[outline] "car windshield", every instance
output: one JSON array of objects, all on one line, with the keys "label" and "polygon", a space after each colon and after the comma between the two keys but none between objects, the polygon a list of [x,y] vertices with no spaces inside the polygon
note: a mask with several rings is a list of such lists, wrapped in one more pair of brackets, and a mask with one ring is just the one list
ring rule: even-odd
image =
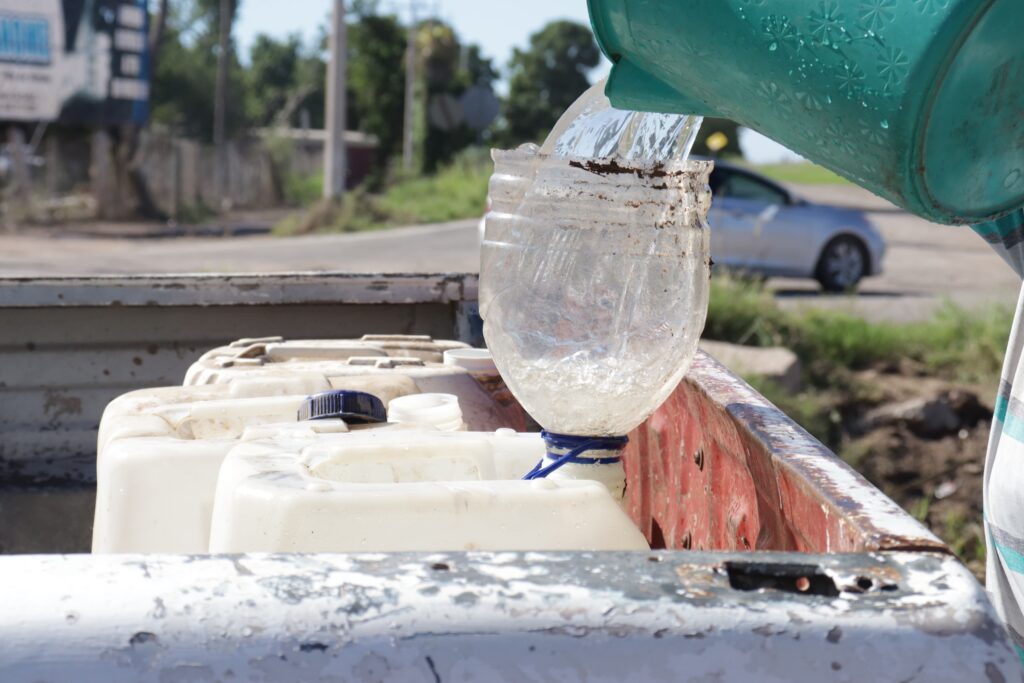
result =
[{"label": "car windshield", "polygon": [[719,168],[713,171],[709,183],[714,196],[755,201],[771,204],[786,204],[786,196],[777,189],[747,174]]}]

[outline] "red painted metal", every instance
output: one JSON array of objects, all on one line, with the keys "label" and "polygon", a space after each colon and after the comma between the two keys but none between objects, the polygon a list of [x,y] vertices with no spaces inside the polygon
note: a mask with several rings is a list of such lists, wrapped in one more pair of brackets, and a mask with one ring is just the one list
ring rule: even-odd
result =
[{"label": "red painted metal", "polygon": [[713,550],[764,550],[820,553],[889,550],[931,550],[948,553],[948,548],[823,445],[711,357],[701,352],[683,381],[663,406],[633,433],[624,459],[627,473],[627,509],[655,547]]}]

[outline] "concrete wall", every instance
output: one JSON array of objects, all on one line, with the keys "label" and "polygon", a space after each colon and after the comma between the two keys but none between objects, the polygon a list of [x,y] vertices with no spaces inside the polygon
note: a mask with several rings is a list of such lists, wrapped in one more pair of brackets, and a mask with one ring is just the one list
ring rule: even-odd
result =
[{"label": "concrete wall", "polygon": [[[227,154],[226,192],[221,193],[217,175],[217,155],[213,146],[159,131],[145,131],[141,145],[142,167],[151,197],[158,210],[173,219],[186,220],[199,213],[230,208],[257,209],[284,205],[286,179],[291,176],[312,177],[320,175],[323,163],[323,130],[261,130],[249,137],[229,142]],[[12,222],[56,223],[100,217],[116,219],[133,217],[137,208],[127,171],[128,160],[117,155],[126,154],[113,131],[51,129],[31,146],[27,131],[17,127],[8,129],[24,139],[26,170],[17,184],[10,170],[0,177],[0,224]],[[374,165],[377,145],[374,138],[352,132],[345,135],[349,155],[347,183],[350,188],[364,181]]]}]

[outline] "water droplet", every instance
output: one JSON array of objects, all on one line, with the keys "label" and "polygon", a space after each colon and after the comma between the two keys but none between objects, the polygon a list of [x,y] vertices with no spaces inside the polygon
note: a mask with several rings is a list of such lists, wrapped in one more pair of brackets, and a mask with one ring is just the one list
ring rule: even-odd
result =
[{"label": "water droplet", "polygon": [[887,129],[889,128],[889,124],[887,120],[883,119],[880,123],[880,125],[883,129]]},{"label": "water droplet", "polygon": [[242,636],[244,637],[248,637],[252,636],[253,632],[253,628],[247,626],[242,629]]},{"label": "water droplet", "polygon": [[831,97],[826,95],[825,100],[826,104],[831,104],[832,102],[832,101]]},{"label": "water droplet", "polygon": [[777,42],[774,42],[774,41],[769,44],[768,49],[773,52],[777,50],[778,46]]}]

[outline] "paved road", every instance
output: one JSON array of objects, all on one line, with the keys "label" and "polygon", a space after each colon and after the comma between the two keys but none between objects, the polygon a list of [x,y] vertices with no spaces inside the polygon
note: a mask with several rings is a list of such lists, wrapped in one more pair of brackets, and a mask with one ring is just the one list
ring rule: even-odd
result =
[{"label": "paved road", "polygon": [[293,271],[332,270],[355,272],[476,272],[479,268],[478,241],[475,221],[460,221],[451,223],[364,233],[278,238],[267,235],[234,237],[150,239],[120,239],[79,237],[45,238],[34,236],[0,236],[0,275],[33,275],[136,273],[288,272]]},{"label": "paved road", "polygon": [[[115,239],[107,237],[56,237],[31,234],[0,236],[0,276],[40,276],[66,274],[220,272],[263,272],[329,269],[354,272],[477,271],[478,265],[476,221],[460,221],[441,225],[404,228],[371,233],[283,238],[265,236],[217,237],[182,237],[170,239]],[[858,296],[823,296],[813,281],[781,279],[769,281],[781,304],[788,307],[819,306],[854,310],[874,319],[910,320],[926,317],[946,299],[968,307],[1015,303],[1020,282],[1008,267],[969,229],[937,226],[900,211],[857,187],[842,186],[808,186],[795,189],[811,199],[867,208],[889,243],[885,274],[865,281]]]},{"label": "paved road", "polygon": [[992,304],[1014,306],[1021,286],[1020,279],[987,245],[968,228],[933,224],[902,211],[885,201],[856,186],[793,186],[796,191],[809,199],[864,208],[887,241],[887,251],[883,275],[864,280],[856,297],[821,295],[815,282],[807,280],[773,279],[769,283],[783,306],[825,306],[858,312],[872,319],[908,320],[925,318],[946,300],[968,308],[984,307]]}]

